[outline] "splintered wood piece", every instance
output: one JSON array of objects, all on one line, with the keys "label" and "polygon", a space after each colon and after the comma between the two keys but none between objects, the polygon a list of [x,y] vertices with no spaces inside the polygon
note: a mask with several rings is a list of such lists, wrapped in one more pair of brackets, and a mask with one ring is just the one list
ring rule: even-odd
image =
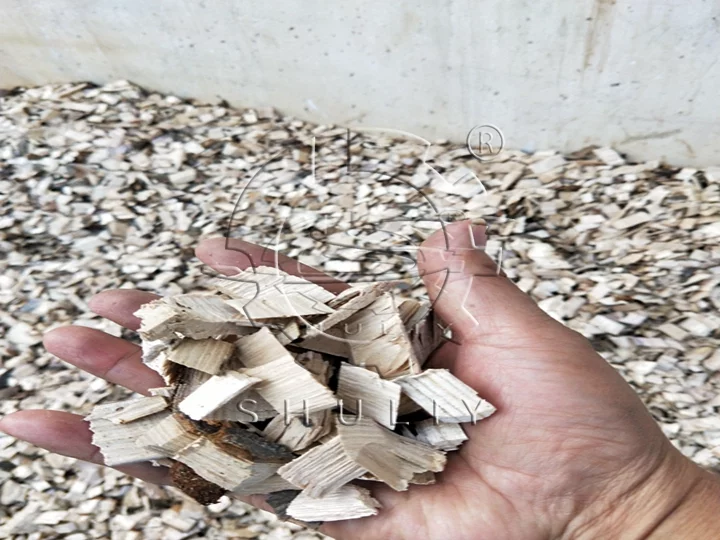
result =
[{"label": "splintered wood piece", "polygon": [[320,445],[313,448],[279,469],[278,474],[287,481],[300,488],[310,497],[319,497],[335,490],[354,479],[364,475],[367,471],[347,455],[338,436]]},{"label": "splintered wood piece", "polygon": [[[180,336],[194,339],[217,338],[229,335],[243,335],[248,333],[247,320],[243,323],[241,314],[236,312],[235,319],[228,321],[219,319],[216,308],[194,311],[194,306],[190,308],[177,304],[171,299],[163,298],[143,305],[143,306],[133,314],[141,320],[140,333],[144,339],[155,340],[168,340]],[[212,303],[217,304],[217,300],[207,296],[205,303]],[[192,302],[185,298],[184,303]]]},{"label": "splintered wood piece", "polygon": [[435,350],[445,341],[444,334],[444,324],[434,312],[429,302],[422,302],[412,299],[402,301],[398,309],[406,329],[419,365],[422,366]]},{"label": "splintered wood piece", "polygon": [[245,318],[241,312],[233,307],[221,298],[215,295],[185,294],[169,297],[167,300],[170,304],[188,311],[193,319],[201,320],[207,322],[222,323],[234,321],[239,321]]},{"label": "splintered wood piece", "polygon": [[496,411],[495,407],[478,396],[476,392],[445,369],[429,369],[417,375],[404,376],[394,379],[409,397],[440,422],[451,423],[473,422],[488,417]]},{"label": "splintered wood piece", "polygon": [[195,340],[191,339],[184,339],[167,353],[168,360],[174,363],[195,369],[213,375],[219,374],[225,364],[235,352],[235,348],[233,344],[225,341],[210,339]]},{"label": "splintered wood piece", "polygon": [[209,414],[205,419],[209,421],[226,421],[247,423],[251,423],[269,419],[278,415],[278,411],[256,392],[253,388],[233,398],[226,404]]},{"label": "splintered wood piece", "polygon": [[309,337],[297,343],[298,347],[312,351],[331,355],[347,359],[351,359],[351,352],[342,329],[338,328],[332,328],[322,333],[316,333]]},{"label": "splintered wood piece", "polygon": [[454,451],[465,441],[469,439],[460,425],[451,423],[437,424],[433,418],[413,424],[417,432],[416,439],[435,448],[446,451]]},{"label": "splintered wood piece", "polygon": [[342,402],[342,406],[361,416],[366,416],[393,430],[397,420],[397,409],[400,399],[401,387],[393,382],[381,379],[378,374],[365,368],[343,363],[340,370],[336,395]]},{"label": "splintered wood piece", "polygon": [[369,490],[353,485],[345,485],[334,491],[326,493],[322,496],[315,497],[305,490],[292,500],[286,509],[286,513],[293,518],[304,521],[332,521],[358,518],[376,515],[381,504],[371,496]]},{"label": "splintered wood piece", "polygon": [[222,375],[213,376],[180,402],[178,406],[179,410],[194,420],[201,420],[227,403],[232,399],[260,381],[260,380],[235,371],[228,371]]},{"label": "splintered wood piece", "polygon": [[250,268],[237,274],[213,280],[212,285],[215,289],[220,291],[235,299],[244,299],[248,301],[269,296],[286,295],[298,293],[324,304],[335,298],[334,294],[320,286],[295,275],[291,275],[277,268],[261,266],[254,268]]},{"label": "splintered wood piece", "polygon": [[293,357],[289,352],[267,328],[263,327],[253,334],[239,338],[234,344],[239,362],[233,369],[237,369],[240,367],[252,368],[264,365],[280,359],[287,359],[294,361]]},{"label": "splintered wood piece", "polygon": [[216,503],[228,491],[223,488],[213,483],[206,480],[196,473],[188,466],[178,461],[173,461],[170,467],[170,475],[173,485],[191,497],[196,501],[205,506]]},{"label": "splintered wood piece", "polygon": [[123,401],[100,405],[96,405],[87,419],[103,419],[108,420],[115,424],[125,424],[164,410],[168,407],[168,403],[164,397],[156,396],[158,397],[147,397],[133,398]]},{"label": "splintered wood piece", "polygon": [[411,343],[403,322],[395,305],[394,299],[391,294],[385,293],[368,306],[346,320],[345,332],[351,352],[351,360],[353,364],[375,370],[384,378],[390,378],[401,375],[420,372],[420,368]]},{"label": "splintered wood piece", "polygon": [[244,481],[231,492],[235,495],[242,495],[268,494],[290,490],[296,490],[297,488],[277,474],[273,474],[267,478],[260,480],[256,480],[248,479]]},{"label": "splintered wood piece", "polygon": [[165,372],[165,367],[167,360],[167,352],[170,348],[171,340],[163,339],[152,340],[144,339],[142,342],[142,359],[143,363],[161,375],[167,383],[167,376]]},{"label": "splintered wood piece", "polygon": [[315,299],[298,292],[294,292],[286,294],[282,294],[275,292],[276,294],[261,296],[249,301],[242,299],[233,299],[224,301],[231,307],[243,313],[246,318],[253,320],[271,319],[325,315],[333,313],[333,309]]},{"label": "splintered wood piece", "polygon": [[278,411],[287,414],[299,414],[305,411],[309,414],[323,410],[334,408],[337,404],[337,400],[333,393],[325,386],[318,382],[312,374],[295,362],[289,353],[287,358],[282,358],[266,364],[244,370],[244,374],[261,380],[253,389]]},{"label": "splintered wood piece", "polygon": [[207,373],[176,364],[169,363],[168,366],[172,374],[173,381],[176,388],[172,398],[173,407],[177,409],[177,405],[199,388],[203,384],[213,376]]},{"label": "splintered wood piece", "polygon": [[169,411],[163,411],[125,424],[116,424],[103,418],[89,418],[90,428],[93,433],[92,443],[100,448],[105,464],[109,466],[114,466],[143,461],[159,459],[167,456],[162,450],[158,449],[140,447],[136,445],[136,440],[160,423],[165,418],[170,417]]},{"label": "splintered wood piece", "polygon": [[436,483],[436,474],[430,471],[420,473],[416,473],[410,481],[410,484],[421,485],[431,485]]},{"label": "splintered wood piece", "polygon": [[135,443],[138,447],[160,452],[162,457],[169,457],[174,459],[178,455],[186,448],[197,442],[203,438],[201,434],[197,432],[191,431],[173,415],[167,415],[144,432],[136,437]]},{"label": "splintered wood piece", "polygon": [[236,489],[245,481],[253,477],[259,480],[267,478],[276,472],[281,464],[267,463],[257,463],[229,454],[215,444],[210,439],[202,437],[173,456],[173,458],[185,464],[191,468],[199,475],[210,482],[228,490]]},{"label": "splintered wood piece", "polygon": [[287,419],[283,414],[277,416],[270,421],[263,431],[263,435],[266,439],[283,445],[293,451],[303,450],[331,431],[333,426],[332,421],[332,414],[328,409],[308,415],[308,422],[307,426],[303,416],[295,416]]},{"label": "splintered wood piece", "polygon": [[[361,286],[353,287],[342,292],[328,303],[328,306],[335,311],[321,320],[309,326],[304,337],[309,338],[325,333],[350,317],[360,310],[368,306],[372,303],[380,296],[392,288],[394,282],[382,282]],[[341,334],[343,329],[339,328]]]},{"label": "splintered wood piece", "polygon": [[407,489],[410,482],[416,474],[428,471],[437,472],[443,470],[446,460],[444,452],[435,449],[427,445],[399,435],[381,426],[370,418],[355,417],[355,424],[347,425],[338,421],[337,427],[339,438],[343,449],[348,457],[379,479],[397,491],[403,491]]},{"label": "splintered wood piece", "polygon": [[171,327],[173,323],[177,321],[180,316],[180,309],[175,306],[170,305],[163,299],[158,299],[141,306],[138,310],[133,314],[142,321],[139,331],[144,338],[150,340],[156,340],[174,337]]},{"label": "splintered wood piece", "polygon": [[149,388],[148,391],[151,396],[160,396],[166,398],[172,398],[176,390],[176,386],[168,386],[166,387]]}]

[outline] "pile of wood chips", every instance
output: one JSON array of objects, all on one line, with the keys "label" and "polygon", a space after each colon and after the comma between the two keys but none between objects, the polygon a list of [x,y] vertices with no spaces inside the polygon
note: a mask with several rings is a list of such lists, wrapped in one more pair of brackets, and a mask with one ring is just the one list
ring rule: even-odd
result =
[{"label": "pile of wood chips", "polygon": [[[137,334],[93,314],[86,303],[96,292],[116,288],[142,289],[170,297],[197,292],[207,272],[192,252],[202,237],[228,236],[262,244],[350,283],[358,273],[376,280],[412,276],[413,249],[438,228],[439,219],[483,218],[490,224],[488,254],[502,258],[503,270],[550,315],[585,336],[641,397],[664,432],[682,453],[706,468],[720,469],[720,166],[681,167],[655,159],[639,162],[610,148],[586,148],[567,155],[552,149],[506,149],[490,161],[477,161],[462,144],[426,140],[393,131],[353,132],[349,142],[346,128],[303,121],[266,107],[243,109],[149,91],[123,80],[98,86],[81,82],[0,91],[0,339],[0,415],[39,407],[88,415],[96,405],[132,398],[131,392],[64,363],[43,349],[42,334],[73,323],[136,342]],[[318,540],[322,535],[226,496],[206,507],[176,489],[140,481],[118,470],[67,458],[0,433],[0,536],[19,540],[62,539],[162,540],[252,538],[263,540]],[[423,298],[418,280],[397,287],[407,298]],[[378,244],[392,245],[393,253],[367,253]]]},{"label": "pile of wood chips", "polygon": [[136,314],[142,322],[143,361],[163,376],[168,386],[151,390],[152,396],[99,405],[88,415],[94,442],[101,450],[107,464],[114,466],[152,460],[168,465],[175,485],[203,505],[215,504],[226,492],[237,495],[270,494],[267,500],[279,515],[313,523],[376,515],[379,505],[367,489],[351,484],[354,479],[380,481],[401,492],[413,484],[431,484],[446,462],[445,452],[457,449],[467,438],[460,424],[486,418],[496,410],[446,369],[423,369],[424,362],[443,340],[445,330],[427,302],[393,297],[391,281],[349,288],[337,296],[317,284],[270,267],[257,267],[214,282],[212,293],[169,296],[145,305]]}]

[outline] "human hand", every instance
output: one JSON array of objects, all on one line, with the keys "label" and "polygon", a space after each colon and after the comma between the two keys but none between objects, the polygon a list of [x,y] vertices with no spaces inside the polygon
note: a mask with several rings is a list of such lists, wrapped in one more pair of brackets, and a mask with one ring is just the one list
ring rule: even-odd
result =
[{"label": "human hand", "polygon": [[[335,538],[493,539],[508,538],[640,538],[663,531],[700,489],[715,489],[716,481],[673,448],[630,387],[592,348],[586,339],[549,317],[505,277],[496,274],[493,261],[472,244],[484,245],[484,230],[472,230],[466,221],[446,226],[447,243],[441,232],[424,242],[417,261],[437,313],[453,328],[454,343],[446,343],[431,360],[431,367],[446,367],[497,407],[499,412],[476,425],[464,425],[469,439],[458,451],[448,455],[447,467],[434,486],[413,486],[407,492],[395,492],[386,486],[372,486],[374,495],[384,507],[377,517],[325,524],[322,530]],[[48,351],[90,373],[140,393],[164,384],[159,375],[142,364],[140,347],[97,330],[81,327],[67,327],[48,332],[44,341]],[[102,464],[102,456],[92,444],[87,423],[80,416],[58,411],[21,411],[0,420],[1,430],[54,452]],[[90,301],[91,310],[128,328],[136,330],[140,322],[131,314],[157,296],[139,291],[119,290],[101,293]],[[243,253],[225,249],[224,238],[202,242],[197,251],[198,258],[218,271],[228,275],[261,262],[264,248],[241,242]],[[118,468],[140,478],[157,483],[168,483],[167,470],[144,463]],[[283,257],[280,267],[297,274],[299,265]],[[343,284],[327,285],[338,292]]]}]

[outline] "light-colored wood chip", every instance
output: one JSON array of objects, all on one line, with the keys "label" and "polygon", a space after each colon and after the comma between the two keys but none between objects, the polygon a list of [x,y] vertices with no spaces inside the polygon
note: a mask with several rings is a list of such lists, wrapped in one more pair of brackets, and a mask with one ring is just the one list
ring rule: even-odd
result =
[{"label": "light-colored wood chip", "polygon": [[296,519],[308,522],[317,522],[353,519],[369,516],[376,515],[381,504],[371,496],[369,490],[353,485],[346,485],[321,497],[314,497],[305,491],[301,492],[290,504],[286,511],[288,515]]},{"label": "light-colored wood chip", "polygon": [[153,397],[142,397],[96,406],[87,418],[90,419],[95,419],[99,418],[108,420],[115,424],[125,424],[164,410],[168,408],[168,402],[164,397],[158,396]]},{"label": "light-colored wood chip", "polygon": [[415,474],[428,471],[437,472],[443,470],[446,460],[444,452],[435,449],[430,446],[397,434],[380,425],[370,418],[356,417],[353,423],[345,424],[339,421],[337,425],[338,435],[345,454],[357,464],[397,491],[405,491]]},{"label": "light-colored wood chip", "polygon": [[261,380],[253,389],[279,412],[284,414],[295,415],[300,414],[305,410],[311,413],[333,408],[337,405],[337,399],[327,387],[317,381],[313,375],[295,362],[289,354],[287,358],[282,358],[266,364],[244,370],[244,374]]},{"label": "light-colored wood chip", "polygon": [[369,305],[346,320],[345,332],[351,352],[351,359],[353,364],[375,370],[384,378],[389,378],[404,374],[420,372],[420,367],[404,325],[392,295],[386,292]]},{"label": "light-colored wood chip", "polygon": [[326,434],[330,433],[333,427],[333,417],[329,409],[308,415],[287,417],[283,414],[279,414],[270,421],[263,431],[263,435],[267,440],[281,444],[293,451],[300,451],[307,448]]},{"label": "light-colored wood chip", "polygon": [[178,406],[179,410],[194,420],[201,420],[206,418],[212,413],[261,380],[235,371],[228,371],[223,374],[213,376],[180,402]]},{"label": "light-colored wood chip", "polygon": [[339,437],[337,436],[322,444],[315,447],[279,469],[278,474],[287,481],[304,491],[309,497],[318,497],[331,492],[339,488],[352,480],[362,476],[368,471],[351,458],[345,451]]},{"label": "light-colored wood chip", "polygon": [[192,339],[184,339],[177,345],[168,352],[167,356],[169,361],[213,375],[218,374],[235,351],[235,346],[231,343],[219,340],[211,339],[194,340]]},{"label": "light-colored wood chip", "polygon": [[379,375],[371,370],[361,367],[343,363],[340,368],[336,395],[342,402],[342,406],[359,415],[368,417],[393,430],[397,419],[397,412],[402,388],[396,383],[381,379]]},{"label": "light-colored wood chip", "polygon": [[403,392],[440,422],[452,423],[473,422],[487,417],[495,412],[495,407],[478,396],[476,392],[445,369],[429,369],[417,375],[403,376],[393,380],[402,387]]},{"label": "light-colored wood chip", "polygon": [[438,423],[433,419],[429,419],[416,423],[414,426],[417,432],[416,439],[435,448],[446,451],[453,451],[460,447],[468,438],[463,429],[459,424],[445,423]]},{"label": "light-colored wood chip", "polygon": [[[391,282],[379,282],[355,287],[345,290],[327,304],[335,311],[321,320],[309,326],[305,335],[308,339],[327,332],[372,303],[380,296],[391,289],[394,284]],[[343,329],[340,327],[341,334]]]},{"label": "light-colored wood chip", "polygon": [[169,457],[173,459],[185,449],[203,438],[199,433],[192,431],[174,415],[167,415],[160,420],[146,426],[146,431],[136,437],[135,443],[137,447],[152,450],[161,453],[161,457]]},{"label": "light-colored wood chip", "polygon": [[90,428],[93,433],[92,443],[100,448],[105,464],[109,466],[115,466],[137,462],[159,459],[167,455],[162,449],[137,446],[136,441],[150,430],[153,430],[167,418],[171,418],[169,411],[162,411],[135,421],[123,424],[117,424],[103,418],[89,418]]}]

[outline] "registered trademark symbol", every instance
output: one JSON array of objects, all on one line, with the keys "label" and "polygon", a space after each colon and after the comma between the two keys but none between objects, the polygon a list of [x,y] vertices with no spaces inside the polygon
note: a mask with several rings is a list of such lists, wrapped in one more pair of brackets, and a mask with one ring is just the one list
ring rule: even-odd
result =
[{"label": "registered trademark symbol", "polygon": [[490,124],[484,124],[473,127],[468,133],[466,140],[466,145],[468,150],[474,157],[480,161],[487,161],[491,160],[501,153],[504,147],[505,141],[503,133],[497,126]]}]

